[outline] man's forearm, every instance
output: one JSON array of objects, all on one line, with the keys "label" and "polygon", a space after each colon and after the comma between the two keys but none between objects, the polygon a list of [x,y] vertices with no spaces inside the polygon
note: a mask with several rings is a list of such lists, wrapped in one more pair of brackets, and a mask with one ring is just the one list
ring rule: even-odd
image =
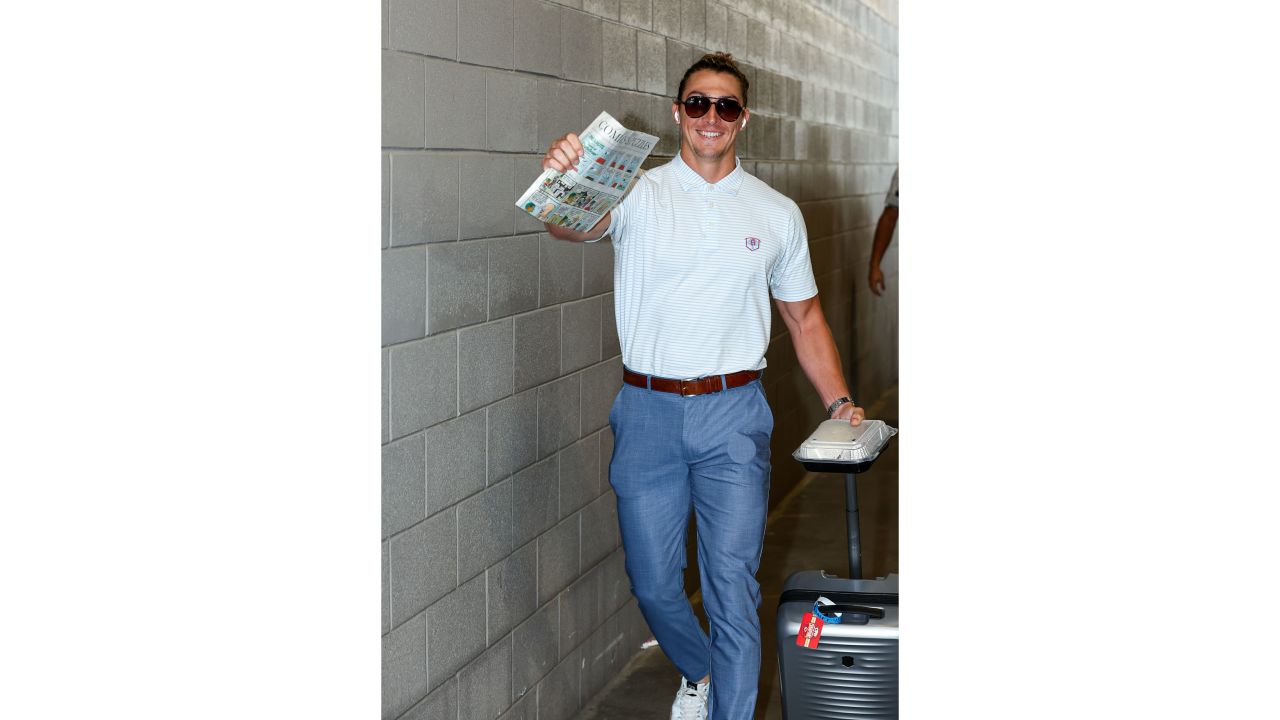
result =
[{"label": "man's forearm", "polygon": [[891,242],[896,224],[898,212],[897,208],[885,208],[880,218],[876,228],[870,260],[870,267],[878,267]]},{"label": "man's forearm", "polygon": [[824,408],[840,397],[850,396],[847,384],[843,375],[839,354],[834,343],[834,339],[822,313],[818,312],[791,330],[792,342],[799,362],[807,377],[819,395]]}]

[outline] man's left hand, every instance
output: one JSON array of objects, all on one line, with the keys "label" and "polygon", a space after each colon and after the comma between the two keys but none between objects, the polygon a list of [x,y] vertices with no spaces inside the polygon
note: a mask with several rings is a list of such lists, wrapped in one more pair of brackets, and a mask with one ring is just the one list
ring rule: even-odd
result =
[{"label": "man's left hand", "polygon": [[865,410],[851,403],[844,403],[838,407],[832,417],[832,419],[846,419],[854,426],[859,425],[865,417]]}]

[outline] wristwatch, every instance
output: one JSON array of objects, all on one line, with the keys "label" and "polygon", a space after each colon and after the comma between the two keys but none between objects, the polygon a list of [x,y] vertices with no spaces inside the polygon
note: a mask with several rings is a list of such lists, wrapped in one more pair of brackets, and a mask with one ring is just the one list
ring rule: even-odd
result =
[{"label": "wristwatch", "polygon": [[841,405],[854,403],[849,396],[843,396],[833,401],[827,408],[828,418],[833,417],[834,413]]}]

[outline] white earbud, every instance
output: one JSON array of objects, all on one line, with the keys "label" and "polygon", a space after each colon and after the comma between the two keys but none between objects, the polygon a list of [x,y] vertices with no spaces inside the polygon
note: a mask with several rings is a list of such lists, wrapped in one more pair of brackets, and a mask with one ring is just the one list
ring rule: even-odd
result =
[{"label": "white earbud", "polygon": [[741,123],[741,129],[745,129],[747,125],[747,117],[744,117]]},{"label": "white earbud", "polygon": [[675,120],[676,124],[680,124],[679,116],[678,113],[673,113],[673,119]]}]

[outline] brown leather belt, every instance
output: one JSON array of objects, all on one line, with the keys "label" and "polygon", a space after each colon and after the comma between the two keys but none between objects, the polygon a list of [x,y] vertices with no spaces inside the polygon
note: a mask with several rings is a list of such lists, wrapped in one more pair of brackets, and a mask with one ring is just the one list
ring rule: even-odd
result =
[{"label": "brown leather belt", "polygon": [[690,380],[683,380],[664,378],[636,373],[624,367],[623,378],[625,383],[637,387],[689,396],[718,392],[742,386],[760,377],[761,372],[757,370],[741,371],[725,375],[722,385],[722,376],[716,375]]}]

